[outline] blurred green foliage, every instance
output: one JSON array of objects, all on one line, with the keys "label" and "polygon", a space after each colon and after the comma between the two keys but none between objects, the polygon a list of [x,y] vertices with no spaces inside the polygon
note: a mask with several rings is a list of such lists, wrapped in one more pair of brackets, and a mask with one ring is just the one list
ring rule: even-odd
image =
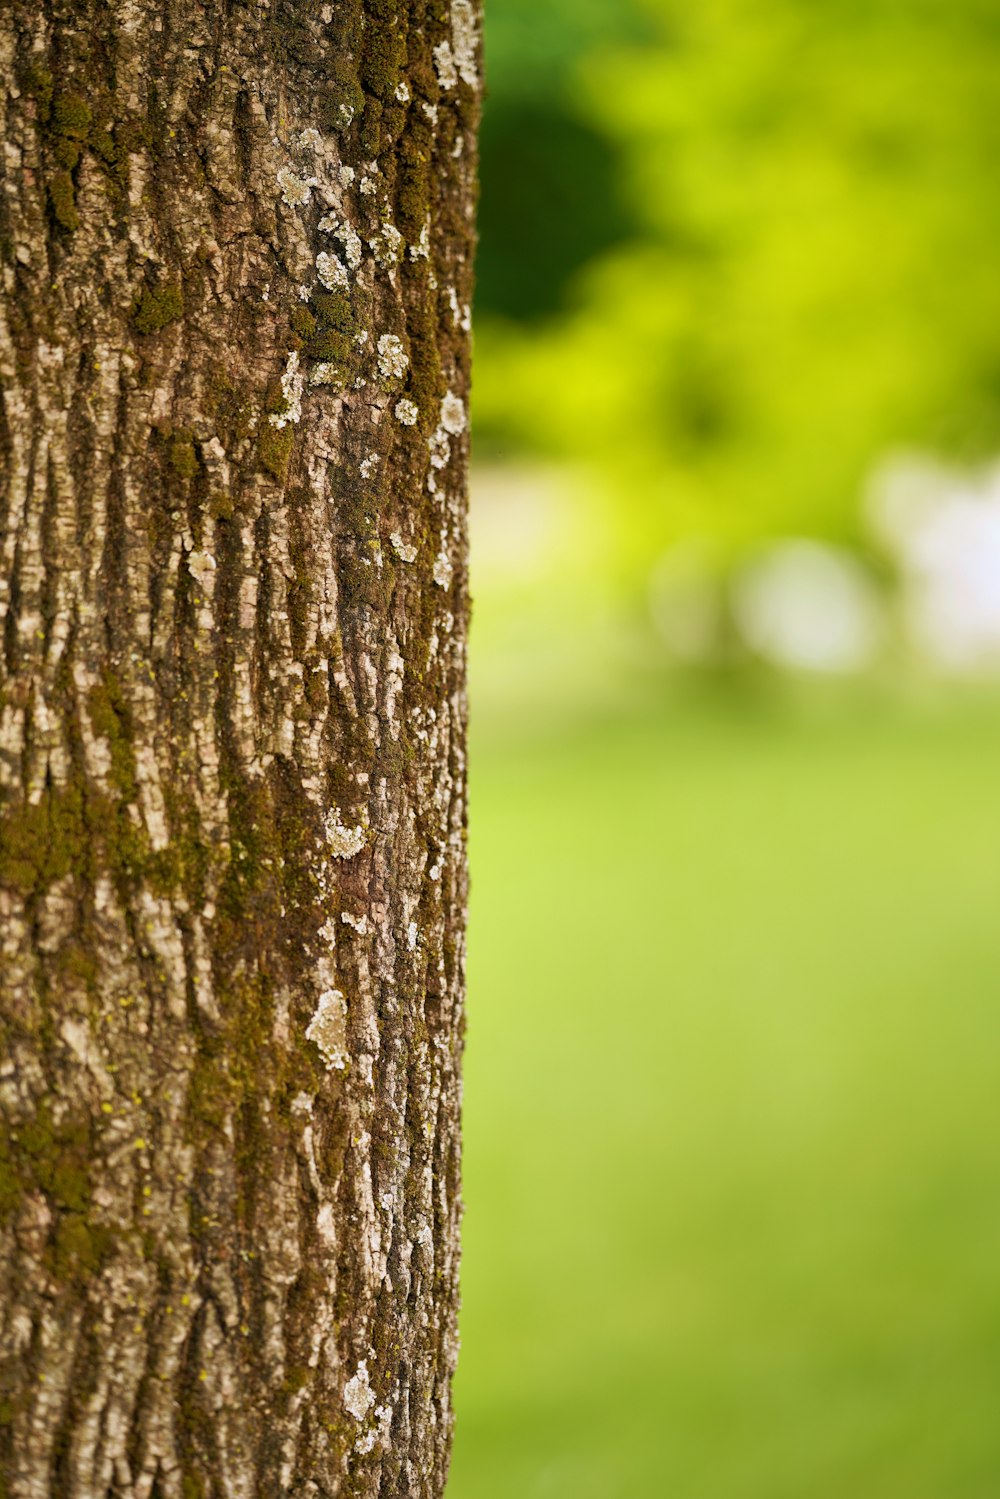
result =
[{"label": "blurred green foliage", "polygon": [[601,478],[620,564],[628,571],[677,538],[697,531],[731,547],[786,530],[853,539],[860,486],[873,462],[891,447],[917,445],[966,457],[1000,446],[1000,281],[994,269],[1000,226],[996,164],[1000,156],[1000,9],[993,0],[631,0],[491,0],[487,7],[487,74],[475,405],[480,461],[525,454],[588,463]]}]

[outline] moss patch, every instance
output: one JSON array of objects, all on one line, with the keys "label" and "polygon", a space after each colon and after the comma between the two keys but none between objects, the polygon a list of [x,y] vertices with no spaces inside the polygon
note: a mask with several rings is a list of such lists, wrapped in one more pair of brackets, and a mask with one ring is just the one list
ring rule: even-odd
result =
[{"label": "moss patch", "polygon": [[72,176],[68,170],[60,170],[53,174],[47,185],[48,202],[54,220],[64,229],[74,232],[79,226],[79,218],[75,205],[75,190]]},{"label": "moss patch", "polygon": [[172,433],[167,446],[167,462],[174,473],[184,480],[192,480],[197,474],[200,467],[192,432],[184,430]]},{"label": "moss patch", "polygon": [[90,719],[96,735],[109,741],[111,756],[111,781],[125,802],[133,802],[137,794],[135,760],[132,742],[133,730],[130,707],[116,675],[109,670],[103,674],[102,681],[90,691],[88,703]]},{"label": "moss patch", "polygon": [[283,479],[287,472],[294,443],[294,431],[290,424],[278,429],[271,422],[266,421],[262,426],[258,441],[257,453],[260,466],[278,480]]},{"label": "moss patch", "polygon": [[180,286],[174,282],[167,282],[158,287],[142,290],[132,307],[132,321],[137,331],[144,335],[153,334],[182,317],[184,309],[183,298]]},{"label": "moss patch", "polygon": [[86,138],[91,125],[92,113],[89,105],[81,95],[70,91],[62,91],[54,95],[51,107],[50,126],[54,133],[81,141]]}]

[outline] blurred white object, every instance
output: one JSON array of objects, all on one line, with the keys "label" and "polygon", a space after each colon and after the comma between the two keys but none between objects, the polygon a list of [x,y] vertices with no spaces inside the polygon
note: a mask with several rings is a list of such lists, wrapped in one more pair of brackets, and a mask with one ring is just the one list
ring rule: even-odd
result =
[{"label": "blurred white object", "polygon": [[654,627],[672,655],[685,662],[701,662],[719,654],[724,631],[724,605],[718,570],[713,567],[707,547],[695,538],[673,546],[658,559],[651,573],[649,583],[649,607]]},{"label": "blurred white object", "polygon": [[937,667],[952,674],[1000,671],[1000,466],[968,475],[914,456],[893,459],[876,474],[868,496],[868,517],[876,534],[894,558],[901,572],[905,626],[915,647]]},{"label": "blurred white object", "polygon": [[492,467],[474,466],[470,478],[471,561],[476,590],[539,583],[558,565],[573,534],[572,480],[561,470],[519,465],[499,465]]},{"label": "blurred white object", "polygon": [[871,664],[884,637],[884,614],[875,584],[858,561],[848,551],[812,540],[794,539],[780,542],[747,564],[736,576],[733,584],[732,605],[735,622],[747,646],[756,654],[780,667],[834,674],[856,673]]}]

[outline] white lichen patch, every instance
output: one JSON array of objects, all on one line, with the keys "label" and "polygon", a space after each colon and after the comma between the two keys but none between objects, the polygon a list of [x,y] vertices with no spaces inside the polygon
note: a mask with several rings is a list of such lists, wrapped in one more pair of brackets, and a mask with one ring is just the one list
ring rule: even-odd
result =
[{"label": "white lichen patch", "polygon": [[341,921],[350,927],[360,935],[366,935],[368,930],[368,919],[365,914],[357,915],[350,912],[341,912]]},{"label": "white lichen patch", "polygon": [[419,411],[415,403],[407,398],[402,398],[395,406],[394,413],[398,421],[405,426],[413,426],[417,423],[419,416]]},{"label": "white lichen patch", "polygon": [[449,390],[444,397],[442,401],[440,423],[446,432],[453,435],[458,435],[465,430],[467,423],[467,417],[465,405],[459,397]]},{"label": "white lichen patch", "polygon": [[349,288],[349,280],[346,268],[341,262],[338,257],[327,252],[320,252],[316,259],[316,267],[319,278],[323,285],[329,290],[343,290]]},{"label": "white lichen patch", "polygon": [[370,453],[361,461],[360,468],[360,473],[363,478],[370,478],[378,466],[380,459],[378,453]]},{"label": "white lichen patch", "polygon": [[355,1450],[360,1454],[366,1454],[372,1450],[376,1444],[383,1448],[388,1448],[391,1432],[392,1408],[388,1403],[376,1407],[374,1413],[376,1424],[370,1427],[360,1434],[355,1445]]},{"label": "white lichen patch", "polygon": [[478,42],[478,20],[469,0],[452,0],[451,9],[452,36],[451,42],[445,41],[434,49],[434,61],[440,85],[445,89],[454,88],[459,78],[473,88],[478,86],[477,50]]},{"label": "white lichen patch", "polygon": [[210,553],[203,551],[192,551],[187,558],[188,569],[191,574],[204,589],[213,578],[217,567],[216,559]]},{"label": "white lichen patch", "polygon": [[285,403],[284,411],[270,414],[269,420],[272,425],[280,429],[291,423],[299,423],[302,412],[301,402],[305,378],[299,367],[299,355],[297,351],[293,351],[289,354],[286,366],[281,378],[281,388]]},{"label": "white lichen patch", "polygon": [[409,88],[405,81],[401,81],[397,87],[395,93],[395,100],[400,103],[408,103],[411,97]]},{"label": "white lichen patch", "polygon": [[446,466],[450,458],[451,449],[449,437],[443,426],[439,426],[428,440],[429,455],[432,468],[440,470]]},{"label": "white lichen patch", "polygon": [[452,579],[453,569],[451,561],[446,551],[442,548],[435,560],[432,572],[434,583],[443,588],[449,587]]},{"label": "white lichen patch", "polygon": [[391,544],[398,557],[405,563],[414,563],[418,554],[417,545],[405,543],[402,537],[398,532],[393,532],[390,537]]},{"label": "white lichen patch", "polygon": [[369,246],[378,265],[385,270],[391,270],[400,260],[404,243],[403,234],[392,224],[386,223],[369,242]]},{"label": "white lichen patch", "polygon": [[360,183],[360,193],[364,196],[375,196],[377,189],[373,176],[365,176]]},{"label": "white lichen patch", "polygon": [[349,828],[342,823],[337,809],[330,809],[325,815],[323,827],[327,849],[334,858],[345,859],[355,857],[365,845],[365,835],[363,827],[359,825]]},{"label": "white lichen patch", "polygon": [[312,385],[330,386],[342,388],[344,383],[342,369],[334,363],[322,361],[314,365],[310,373],[309,382]]},{"label": "white lichen patch", "polygon": [[351,186],[355,179],[356,173],[353,167],[346,165],[342,165],[339,169],[338,174],[339,180],[342,186],[347,187]]},{"label": "white lichen patch", "polygon": [[377,341],[379,373],[385,378],[400,378],[405,375],[409,364],[409,360],[400,337],[394,334],[383,334]]},{"label": "white lichen patch", "polygon": [[361,239],[352,225],[340,220],[333,213],[324,215],[319,221],[318,227],[322,232],[329,233],[339,240],[343,248],[345,261],[349,269],[356,271],[361,266],[363,248]]},{"label": "white lichen patch", "polygon": [[419,931],[417,924],[414,920],[408,923],[407,934],[407,945],[409,950],[412,951],[416,948],[418,939]]},{"label": "white lichen patch", "polygon": [[287,165],[277,171],[277,180],[284,201],[289,207],[294,208],[302,206],[309,202],[312,188],[318,185],[315,178],[304,179],[296,175]]},{"label": "white lichen patch", "polygon": [[409,252],[411,259],[416,260],[422,258],[429,259],[430,251],[430,231],[429,222],[425,222],[417,244],[411,246]]},{"label": "white lichen patch", "polygon": [[449,304],[455,326],[468,333],[471,329],[471,308],[469,304],[460,304],[455,286],[448,289]]},{"label": "white lichen patch", "polygon": [[343,1070],[347,1067],[346,1038],[346,1025],[347,1009],[343,994],[337,989],[327,989],[320,995],[316,1009],[306,1030],[306,1037],[316,1045],[328,1070]]},{"label": "white lichen patch", "polygon": [[314,128],[310,127],[302,131],[298,137],[297,143],[300,148],[316,150],[322,146],[322,139],[318,131]]},{"label": "white lichen patch", "polygon": [[344,1405],[348,1412],[359,1422],[365,1419],[376,1398],[370,1384],[366,1360],[361,1360],[357,1371],[347,1383],[344,1392]]},{"label": "white lichen patch", "polygon": [[454,88],[458,80],[458,75],[451,43],[446,40],[433,49],[434,63],[441,89],[449,89]]},{"label": "white lichen patch", "polygon": [[451,11],[454,64],[462,80],[472,88],[476,88],[479,83],[477,61],[478,35],[478,19],[470,0],[452,0]]}]

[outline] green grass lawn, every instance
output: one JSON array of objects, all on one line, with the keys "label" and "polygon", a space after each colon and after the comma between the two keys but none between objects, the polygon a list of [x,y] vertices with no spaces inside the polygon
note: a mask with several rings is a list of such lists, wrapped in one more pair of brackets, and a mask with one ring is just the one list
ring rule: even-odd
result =
[{"label": "green grass lawn", "polygon": [[807,707],[727,700],[681,702],[634,719],[473,746],[473,894],[467,1070],[463,1349],[456,1392],[458,1426],[449,1499],[995,1499],[1000,1492],[1000,714],[987,708]]}]

